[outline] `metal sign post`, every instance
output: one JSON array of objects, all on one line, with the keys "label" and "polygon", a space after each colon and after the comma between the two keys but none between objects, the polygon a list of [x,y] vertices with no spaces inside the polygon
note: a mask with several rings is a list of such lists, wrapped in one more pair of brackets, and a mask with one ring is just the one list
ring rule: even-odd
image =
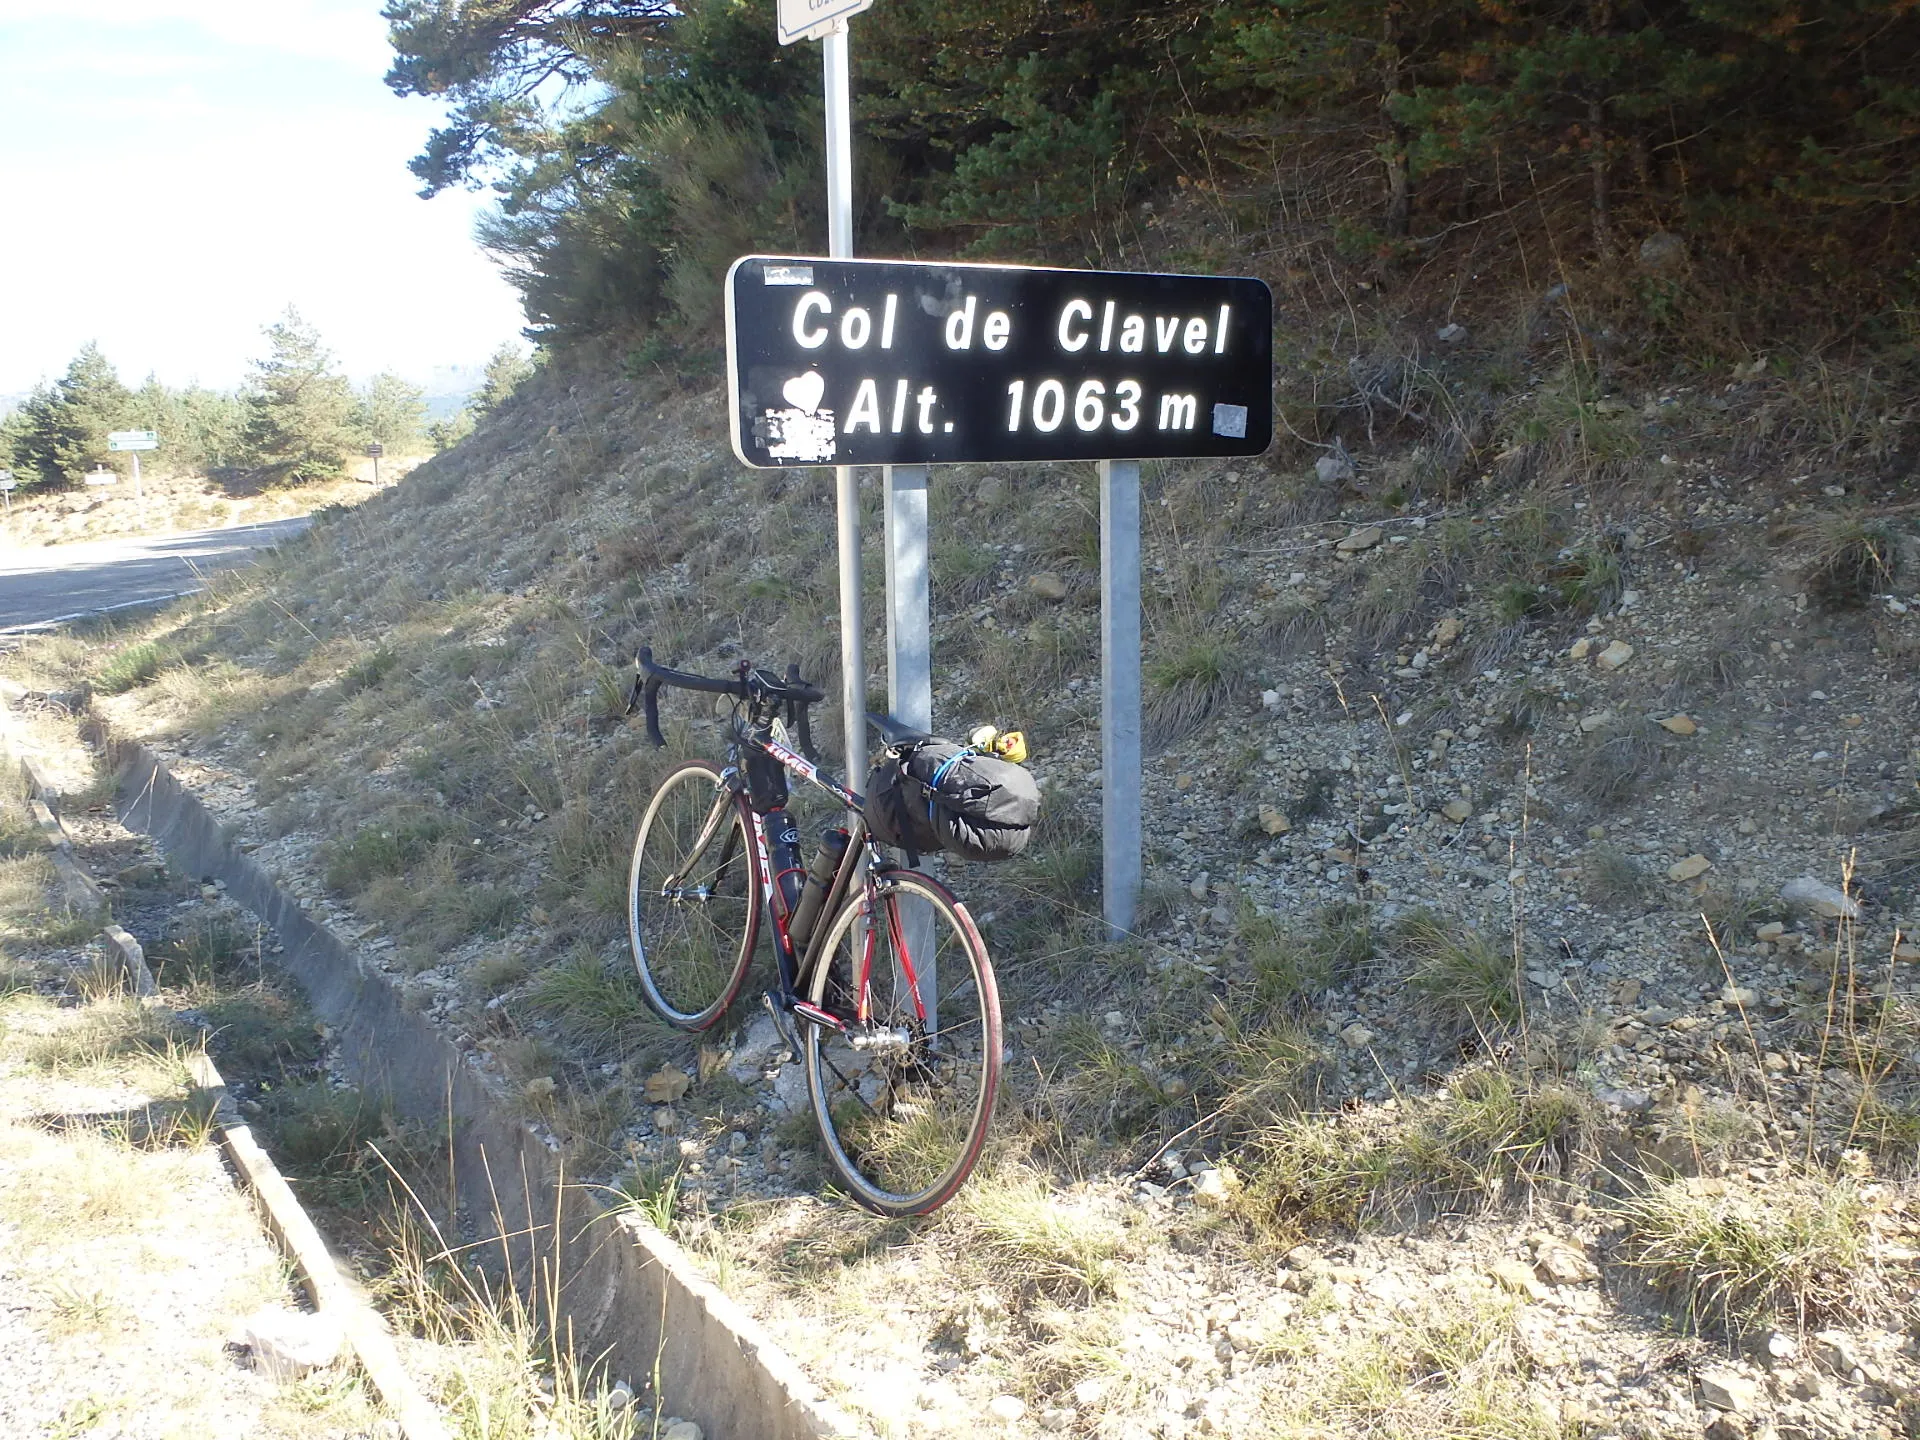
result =
[{"label": "metal sign post", "polygon": [[1102,910],[1108,940],[1119,940],[1131,932],[1142,873],[1141,782],[1140,492],[1138,460],[1099,461],[1101,574],[1102,752],[1103,867]]},{"label": "metal sign post", "polygon": [[[845,764],[848,785],[864,785],[867,767],[866,730],[866,675],[862,602],[863,583],[858,489],[851,465],[836,465],[836,498],[840,588]],[[822,37],[830,255],[838,260],[852,257],[851,128],[848,34],[844,21],[837,17]]]},{"label": "metal sign post", "polygon": [[144,496],[140,458],[140,452],[158,449],[158,437],[156,432],[150,430],[109,432],[108,447],[111,452],[130,452],[132,456],[132,475],[136,490],[136,498],[143,500]]},{"label": "metal sign post", "polygon": [[380,486],[379,471],[379,463],[384,451],[383,445],[378,442],[371,442],[366,448],[366,454],[373,460],[373,472],[372,483],[376,489]]},{"label": "metal sign post", "polygon": [[13,473],[10,469],[0,469],[0,497],[4,497],[6,519],[10,522],[11,514],[11,493],[16,487],[16,483]]}]

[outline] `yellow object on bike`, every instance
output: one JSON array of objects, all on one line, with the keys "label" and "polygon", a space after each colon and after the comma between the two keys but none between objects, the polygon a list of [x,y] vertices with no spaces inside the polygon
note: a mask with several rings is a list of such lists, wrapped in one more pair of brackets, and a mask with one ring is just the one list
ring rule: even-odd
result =
[{"label": "yellow object on bike", "polygon": [[1024,765],[1029,753],[1023,731],[1013,731],[1001,732],[991,725],[977,727],[969,736],[969,744],[978,752],[994,755],[1011,763]]}]

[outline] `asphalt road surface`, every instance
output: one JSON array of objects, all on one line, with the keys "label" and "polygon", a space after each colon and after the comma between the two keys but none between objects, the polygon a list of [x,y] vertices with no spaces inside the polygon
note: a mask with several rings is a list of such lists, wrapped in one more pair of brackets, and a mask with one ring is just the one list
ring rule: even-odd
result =
[{"label": "asphalt road surface", "polygon": [[156,539],[126,538],[39,548],[0,549],[0,634],[33,630],[113,609],[159,601],[202,588],[207,572],[253,563],[258,551],[301,533],[311,521],[301,516],[264,523],[186,533]]}]

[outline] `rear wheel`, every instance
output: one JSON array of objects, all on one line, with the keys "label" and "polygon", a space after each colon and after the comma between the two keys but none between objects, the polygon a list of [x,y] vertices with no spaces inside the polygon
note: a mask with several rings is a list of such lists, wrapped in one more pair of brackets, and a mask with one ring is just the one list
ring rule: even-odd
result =
[{"label": "rear wheel", "polygon": [[638,828],[629,874],[628,921],[630,943],[640,982],[653,1009],[672,1025],[689,1032],[707,1029],[722,1015],[740,989],[753,954],[759,920],[760,872],[745,799],[725,786],[718,771],[703,762],[689,762],[667,776],[652,796]]},{"label": "rear wheel", "polygon": [[[972,1170],[984,1145],[999,1078],[1002,1044],[998,998],[989,959],[970,915],[943,885],[913,871],[891,871],[878,878],[878,909],[868,946],[859,891],[835,913],[809,986],[810,1002],[847,1022],[846,1033],[819,1022],[807,1022],[804,1050],[810,1097],[830,1159],[857,1201],[876,1212],[898,1216],[930,1213],[951,1198]],[[857,1013],[862,971],[867,976],[865,1015]]]}]

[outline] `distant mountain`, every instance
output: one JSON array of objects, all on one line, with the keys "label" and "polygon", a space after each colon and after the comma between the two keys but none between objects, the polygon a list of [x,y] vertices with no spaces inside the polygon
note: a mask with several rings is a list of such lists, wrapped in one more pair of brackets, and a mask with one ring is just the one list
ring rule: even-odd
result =
[{"label": "distant mountain", "polygon": [[438,365],[423,379],[414,380],[423,387],[429,420],[441,420],[450,417],[464,407],[468,400],[481,386],[484,376],[484,364]]}]

